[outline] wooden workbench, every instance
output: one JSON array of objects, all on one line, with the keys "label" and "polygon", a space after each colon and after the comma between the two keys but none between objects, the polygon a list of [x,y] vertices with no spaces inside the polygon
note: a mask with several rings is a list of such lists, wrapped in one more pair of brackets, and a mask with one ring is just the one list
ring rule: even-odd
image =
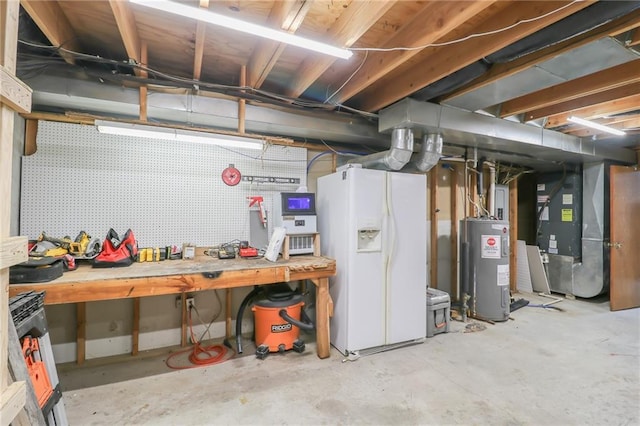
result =
[{"label": "wooden workbench", "polygon": [[[65,272],[63,276],[48,283],[34,284],[10,284],[9,289],[10,298],[25,291],[45,291],[45,304],[78,303],[78,363],[84,362],[84,330],[85,302],[131,298],[138,301],[135,306],[133,332],[133,354],[137,352],[138,342],[139,297],[175,294],[184,294],[205,290],[225,289],[309,279],[316,286],[316,335],[317,353],[320,358],[329,358],[329,319],[333,312],[333,304],[329,294],[328,278],[336,273],[336,260],[320,256],[294,256],[289,259],[270,262],[264,259],[237,259],[221,260],[202,255],[190,260],[171,260],[159,262],[136,263],[128,267],[103,269],[81,264],[76,271]],[[227,311],[227,337],[230,337],[231,313]]]}]

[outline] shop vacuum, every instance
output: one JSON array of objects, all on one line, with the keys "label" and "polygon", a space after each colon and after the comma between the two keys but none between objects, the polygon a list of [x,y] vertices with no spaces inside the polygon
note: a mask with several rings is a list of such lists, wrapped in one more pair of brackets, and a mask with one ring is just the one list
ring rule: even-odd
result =
[{"label": "shop vacuum", "polygon": [[245,298],[240,305],[236,320],[236,336],[237,354],[242,353],[242,320],[244,312],[248,306],[252,305],[251,309],[254,313],[254,336],[256,344],[256,357],[263,360],[271,352],[284,352],[291,349],[301,354],[305,349],[305,344],[299,337],[300,329],[307,331],[313,330],[315,327],[303,310],[304,303],[302,294],[293,290],[285,283],[265,286],[256,286]]}]

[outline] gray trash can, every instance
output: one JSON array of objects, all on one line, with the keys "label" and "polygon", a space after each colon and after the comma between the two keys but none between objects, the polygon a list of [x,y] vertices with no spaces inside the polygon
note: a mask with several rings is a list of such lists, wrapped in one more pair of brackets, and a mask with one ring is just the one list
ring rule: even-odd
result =
[{"label": "gray trash can", "polygon": [[437,289],[427,288],[427,338],[432,337],[437,334],[442,333],[449,332],[450,322],[450,297],[448,293]]}]

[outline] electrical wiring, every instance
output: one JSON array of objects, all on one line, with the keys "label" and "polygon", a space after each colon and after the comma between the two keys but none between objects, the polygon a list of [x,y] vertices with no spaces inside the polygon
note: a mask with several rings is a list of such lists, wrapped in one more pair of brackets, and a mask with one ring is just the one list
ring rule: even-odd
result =
[{"label": "electrical wiring", "polygon": [[467,36],[457,39],[439,43],[431,43],[413,47],[401,47],[379,48],[349,48],[350,51],[375,51],[380,52],[403,51],[408,51],[421,50],[430,47],[438,47],[450,45],[462,42],[474,38],[497,34],[501,32],[507,31],[522,24],[534,22],[538,20],[543,19],[567,8],[578,2],[580,0],[575,0],[559,8],[533,18],[524,19],[516,22],[508,26],[494,30],[478,33],[471,34]]},{"label": "electrical wiring", "polygon": [[[359,156],[364,154],[353,152],[336,151],[329,147],[330,151],[325,151],[318,154],[311,159],[307,165],[307,173],[309,172],[312,165],[322,156],[334,153],[337,155],[344,156]],[[323,143],[325,142],[321,140]]]},{"label": "electrical wiring", "polygon": [[[192,348],[176,352],[167,357],[165,363],[169,368],[178,370],[194,368],[211,365],[223,362],[230,358],[227,355],[229,351],[224,345],[215,345],[203,346],[196,338],[193,329],[191,309],[188,310],[188,319],[190,335],[193,344]],[[190,353],[188,359],[192,365],[181,366],[172,364],[171,362],[175,357],[188,353]]]},{"label": "electrical wiring", "polygon": [[357,74],[364,65],[367,59],[368,55],[368,51],[365,51],[365,55],[364,58],[361,63],[355,70],[338,89],[331,94],[324,102],[325,104],[344,88],[345,85],[349,83],[353,77]]}]

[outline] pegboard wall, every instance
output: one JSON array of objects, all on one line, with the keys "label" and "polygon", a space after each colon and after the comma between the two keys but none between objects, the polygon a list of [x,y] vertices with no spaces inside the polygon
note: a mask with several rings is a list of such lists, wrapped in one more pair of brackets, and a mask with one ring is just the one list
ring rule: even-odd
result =
[{"label": "pegboard wall", "polygon": [[[306,149],[274,145],[268,146],[262,151],[221,147],[215,145],[157,140],[147,138],[101,134],[93,126],[41,121],[38,128],[37,153],[23,158],[20,218],[20,234],[35,240],[42,231],[52,236],[74,238],[82,229],[94,237],[103,239],[110,227],[122,236],[131,227],[140,247],[191,243],[200,246],[209,246],[237,239],[249,240],[249,196],[264,196],[266,211],[272,212],[272,198],[278,191],[296,191],[299,185],[241,182],[233,187],[225,185],[221,178],[222,171],[232,163],[243,175],[298,178],[302,186],[306,185]],[[272,218],[268,215],[270,230]]]}]

